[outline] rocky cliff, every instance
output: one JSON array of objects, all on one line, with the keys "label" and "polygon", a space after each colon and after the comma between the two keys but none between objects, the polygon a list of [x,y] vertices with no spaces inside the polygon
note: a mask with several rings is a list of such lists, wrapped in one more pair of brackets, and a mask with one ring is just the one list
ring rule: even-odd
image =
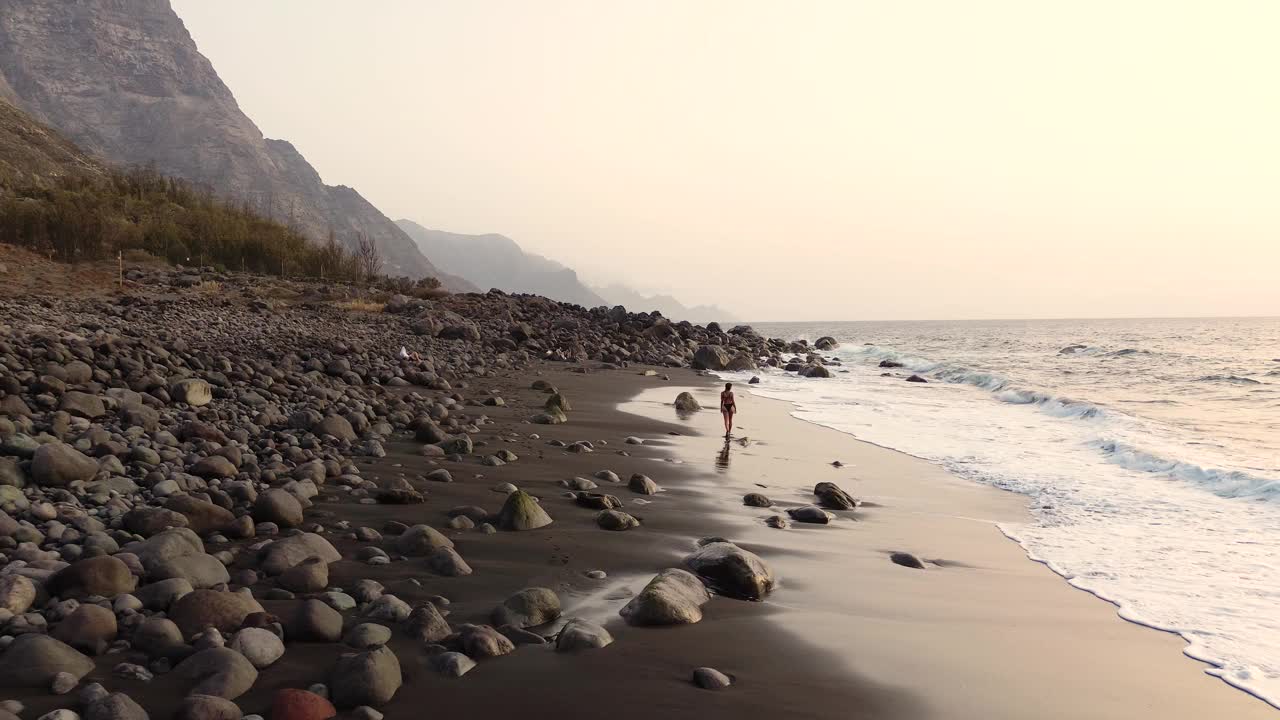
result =
[{"label": "rocky cliff", "polygon": [[102,176],[103,168],[93,159],[55,132],[37,122],[4,99],[0,97],[0,195],[4,195],[3,184],[11,180],[33,180],[66,175]]},{"label": "rocky cliff", "polygon": [[291,222],[314,240],[324,240],[331,231],[349,247],[362,235],[377,241],[388,274],[440,276],[451,289],[473,289],[469,284],[442,275],[395,224],[351,188],[325,186],[316,170],[287,142],[267,139],[244,113],[166,0],[0,0],[0,95],[67,136],[84,150],[118,165],[153,164],[159,171],[200,183],[233,200],[243,201],[276,219]]},{"label": "rocky cliff", "polygon": [[498,234],[468,235],[429,229],[409,220],[402,219],[395,222],[417,242],[421,251],[430,257],[446,272],[459,275],[482,289],[496,288],[511,292],[536,294],[590,308],[607,304],[605,300],[585,286],[579,279],[575,271],[547,258],[526,252],[512,239]]}]

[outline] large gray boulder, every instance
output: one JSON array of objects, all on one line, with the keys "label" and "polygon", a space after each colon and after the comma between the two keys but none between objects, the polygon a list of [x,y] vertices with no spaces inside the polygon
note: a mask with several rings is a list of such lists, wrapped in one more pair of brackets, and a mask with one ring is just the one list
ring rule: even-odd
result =
[{"label": "large gray boulder", "polygon": [[173,720],[240,720],[245,715],[233,701],[220,697],[208,695],[194,694],[186,697],[173,716]]},{"label": "large gray boulder", "polygon": [[101,655],[110,643],[115,640],[118,630],[115,614],[110,609],[86,603],[82,604],[56,625],[52,633],[53,637],[66,643],[76,649],[91,655]]},{"label": "large gray boulder", "polygon": [[717,371],[726,369],[732,359],[722,346],[714,345],[702,345],[695,351],[692,363],[693,368],[699,370],[708,370]]},{"label": "large gray boulder", "polygon": [[326,416],[311,429],[314,434],[319,436],[328,435],[341,441],[354,442],[359,437],[348,420],[342,416],[330,414]]},{"label": "large gray boulder", "polygon": [[22,575],[13,574],[0,577],[0,608],[5,610],[14,615],[24,614],[33,604],[37,596],[37,589],[32,580]]},{"label": "large gray boulder", "polygon": [[268,489],[259,495],[253,506],[252,514],[254,521],[275,523],[282,528],[294,528],[302,524],[304,509],[296,496],[283,489]]},{"label": "large gray boulder", "polygon": [[351,708],[364,705],[377,706],[385,704],[392,699],[402,683],[401,667],[396,656],[389,648],[381,647],[374,650],[341,655],[329,675],[330,698],[338,708]]},{"label": "large gray boulder", "polygon": [[258,676],[258,671],[250,660],[240,653],[226,647],[214,647],[196,652],[177,665],[170,675],[187,693],[210,695],[233,700],[251,689]]},{"label": "large gray boulder", "polygon": [[71,415],[92,420],[106,415],[106,406],[100,397],[77,391],[68,391],[61,398],[59,408]]},{"label": "large gray boulder", "polygon": [[213,627],[223,632],[232,632],[238,629],[249,614],[263,611],[263,607],[251,596],[242,592],[230,592],[202,589],[197,589],[176,600],[171,606],[169,618],[175,622],[186,638],[190,638],[202,632],[209,627]]},{"label": "large gray boulder", "polygon": [[261,669],[269,666],[281,658],[285,652],[285,646],[279,637],[271,631],[264,628],[254,627],[248,627],[238,630],[227,647],[245,656],[255,668]]},{"label": "large gray boulder", "polygon": [[452,630],[443,616],[433,603],[427,603],[412,610],[406,621],[406,630],[410,637],[425,643],[437,643],[452,634]]},{"label": "large gray boulder", "polygon": [[819,507],[812,505],[808,505],[787,509],[787,513],[793,521],[812,524],[829,524],[833,517],[832,514]]},{"label": "large gray boulder", "polygon": [[145,569],[149,571],[170,559],[205,553],[204,545],[199,536],[188,528],[183,527],[162,531],[142,541],[127,544],[122,550],[137,556]]},{"label": "large gray boulder", "polygon": [[189,495],[176,495],[169,498],[165,503],[165,508],[183,515],[187,520],[187,527],[193,532],[199,535],[203,535],[211,532],[224,530],[235,521],[235,516],[231,511],[207,501],[200,500]]},{"label": "large gray boulder", "polygon": [[92,660],[68,645],[50,636],[33,633],[19,635],[0,655],[0,687],[27,687],[47,689],[59,673],[69,673],[78,680],[93,670],[94,664]]},{"label": "large gray boulder", "polygon": [[629,624],[640,626],[652,626],[690,624],[699,622],[702,618],[701,606],[710,601],[711,597],[704,584],[698,577],[683,569],[671,568],[662,571],[649,582],[620,612]]},{"label": "large gray boulder", "polygon": [[521,490],[509,494],[499,514],[498,525],[503,530],[521,531],[537,529],[552,524],[552,519],[533,496]]},{"label": "large gray boulder", "polygon": [[44,486],[62,487],[76,481],[88,482],[95,476],[99,469],[99,464],[70,445],[58,442],[52,442],[40,446],[34,452],[31,463],[31,478],[36,484]]},{"label": "large gray boulder", "polygon": [[814,494],[819,500],[819,504],[823,507],[838,510],[850,510],[857,507],[857,501],[833,482],[818,482],[814,489]]},{"label": "large gray boulder", "polygon": [[328,586],[329,580],[328,563],[318,558],[309,558],[284,571],[278,578],[279,586],[294,593],[314,593],[322,591]]},{"label": "large gray boulder", "polygon": [[582,650],[603,648],[613,642],[613,637],[606,629],[595,623],[578,618],[572,618],[566,622],[556,639],[556,650],[560,652],[568,652]]},{"label": "large gray boulder", "polygon": [[127,695],[121,692],[116,692],[92,700],[85,706],[83,720],[149,720],[149,715],[137,702]]},{"label": "large gray boulder", "polygon": [[465,654],[473,658],[481,659],[500,656],[508,654],[515,650],[515,645],[511,640],[488,625],[480,625],[464,624],[458,628],[458,643]]},{"label": "large gray boulder", "polygon": [[325,538],[313,533],[302,533],[272,542],[260,551],[260,569],[269,575],[277,575],[309,558],[319,558],[328,564],[341,559],[341,554]]},{"label": "large gray boulder", "polygon": [[775,581],[772,571],[758,556],[730,542],[710,542],[685,558],[684,564],[717,593],[739,599],[760,600],[773,588]]},{"label": "large gray boulder", "polygon": [[77,561],[57,572],[46,582],[45,587],[51,596],[66,598],[79,598],[91,595],[113,598],[118,594],[132,592],[137,582],[128,566],[116,556],[101,555]]},{"label": "large gray boulder", "polygon": [[187,580],[183,578],[171,578],[164,580],[151,582],[138,588],[133,594],[143,605],[147,609],[157,611],[167,611],[176,600],[194,590],[193,585]]},{"label": "large gray boulder", "polygon": [[212,388],[205,380],[190,378],[175,382],[170,388],[170,396],[174,402],[184,403],[193,407],[199,407],[209,404],[212,400]]},{"label": "large gray boulder", "polygon": [[344,620],[342,614],[319,599],[309,598],[298,605],[289,623],[288,636],[291,641],[296,640],[319,642],[336,642],[341,638]]},{"label": "large gray boulder", "polygon": [[427,566],[436,574],[448,577],[457,577],[469,575],[474,571],[453,547],[438,547],[427,556]]},{"label": "large gray boulder", "polygon": [[561,613],[561,602],[553,590],[543,587],[531,587],[519,591],[508,598],[492,612],[491,617],[494,626],[511,625],[520,628],[539,626],[557,619]]},{"label": "large gray boulder", "polygon": [[132,649],[143,653],[152,658],[165,656],[179,648],[184,647],[184,639],[181,631],[173,621],[159,616],[152,616],[147,618],[136,627],[130,639]]},{"label": "large gray boulder", "polygon": [[212,588],[230,581],[230,576],[227,568],[220,560],[210,555],[201,553],[166,559],[150,564],[148,576],[152,581],[179,579],[187,581],[193,588]]},{"label": "large gray boulder", "polygon": [[686,391],[679,394],[676,398],[674,402],[675,409],[681,412],[694,412],[702,409],[701,405],[692,394]]},{"label": "large gray boulder", "polygon": [[450,539],[438,531],[425,524],[419,524],[409,528],[399,535],[394,542],[395,549],[398,553],[408,556],[424,556],[428,555],[437,548],[451,548],[455,545]]}]

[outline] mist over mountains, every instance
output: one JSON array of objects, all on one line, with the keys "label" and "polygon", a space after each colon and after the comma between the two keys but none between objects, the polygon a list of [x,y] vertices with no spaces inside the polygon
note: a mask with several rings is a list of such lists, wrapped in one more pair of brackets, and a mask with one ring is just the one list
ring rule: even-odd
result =
[{"label": "mist over mountains", "polygon": [[456,275],[483,289],[494,287],[515,292],[536,294],[588,307],[622,305],[633,311],[658,310],[664,317],[698,323],[734,320],[726,311],[713,306],[687,307],[669,295],[646,296],[626,286],[614,284],[604,287],[593,287],[584,282],[574,270],[554,260],[524,250],[511,238],[498,234],[469,235],[430,229],[410,220],[401,219],[396,222],[418,245],[422,252],[446,272]]}]

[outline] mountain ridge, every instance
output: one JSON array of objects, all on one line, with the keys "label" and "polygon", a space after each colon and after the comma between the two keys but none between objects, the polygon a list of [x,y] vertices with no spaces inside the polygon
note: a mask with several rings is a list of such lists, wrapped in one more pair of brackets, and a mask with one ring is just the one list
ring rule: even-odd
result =
[{"label": "mountain ridge", "polygon": [[506,291],[535,294],[587,307],[606,305],[606,301],[588,288],[572,269],[545,257],[525,252],[512,238],[494,233],[471,235],[431,229],[408,219],[399,219],[396,224],[418,243],[423,253],[433,257],[444,271],[458,275],[483,289],[492,287]]}]

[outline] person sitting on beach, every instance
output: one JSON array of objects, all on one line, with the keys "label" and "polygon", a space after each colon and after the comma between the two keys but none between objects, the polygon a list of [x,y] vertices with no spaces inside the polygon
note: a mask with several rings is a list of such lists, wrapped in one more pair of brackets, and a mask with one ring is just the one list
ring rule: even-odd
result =
[{"label": "person sitting on beach", "polygon": [[413,352],[408,351],[406,347],[402,346],[399,352],[399,356],[401,360],[411,360],[415,362],[421,362],[422,360],[420,354],[415,351]]},{"label": "person sitting on beach", "polygon": [[727,439],[730,435],[734,416],[736,412],[736,405],[731,383],[725,383],[725,389],[720,395],[720,407],[725,427],[725,436]]}]

